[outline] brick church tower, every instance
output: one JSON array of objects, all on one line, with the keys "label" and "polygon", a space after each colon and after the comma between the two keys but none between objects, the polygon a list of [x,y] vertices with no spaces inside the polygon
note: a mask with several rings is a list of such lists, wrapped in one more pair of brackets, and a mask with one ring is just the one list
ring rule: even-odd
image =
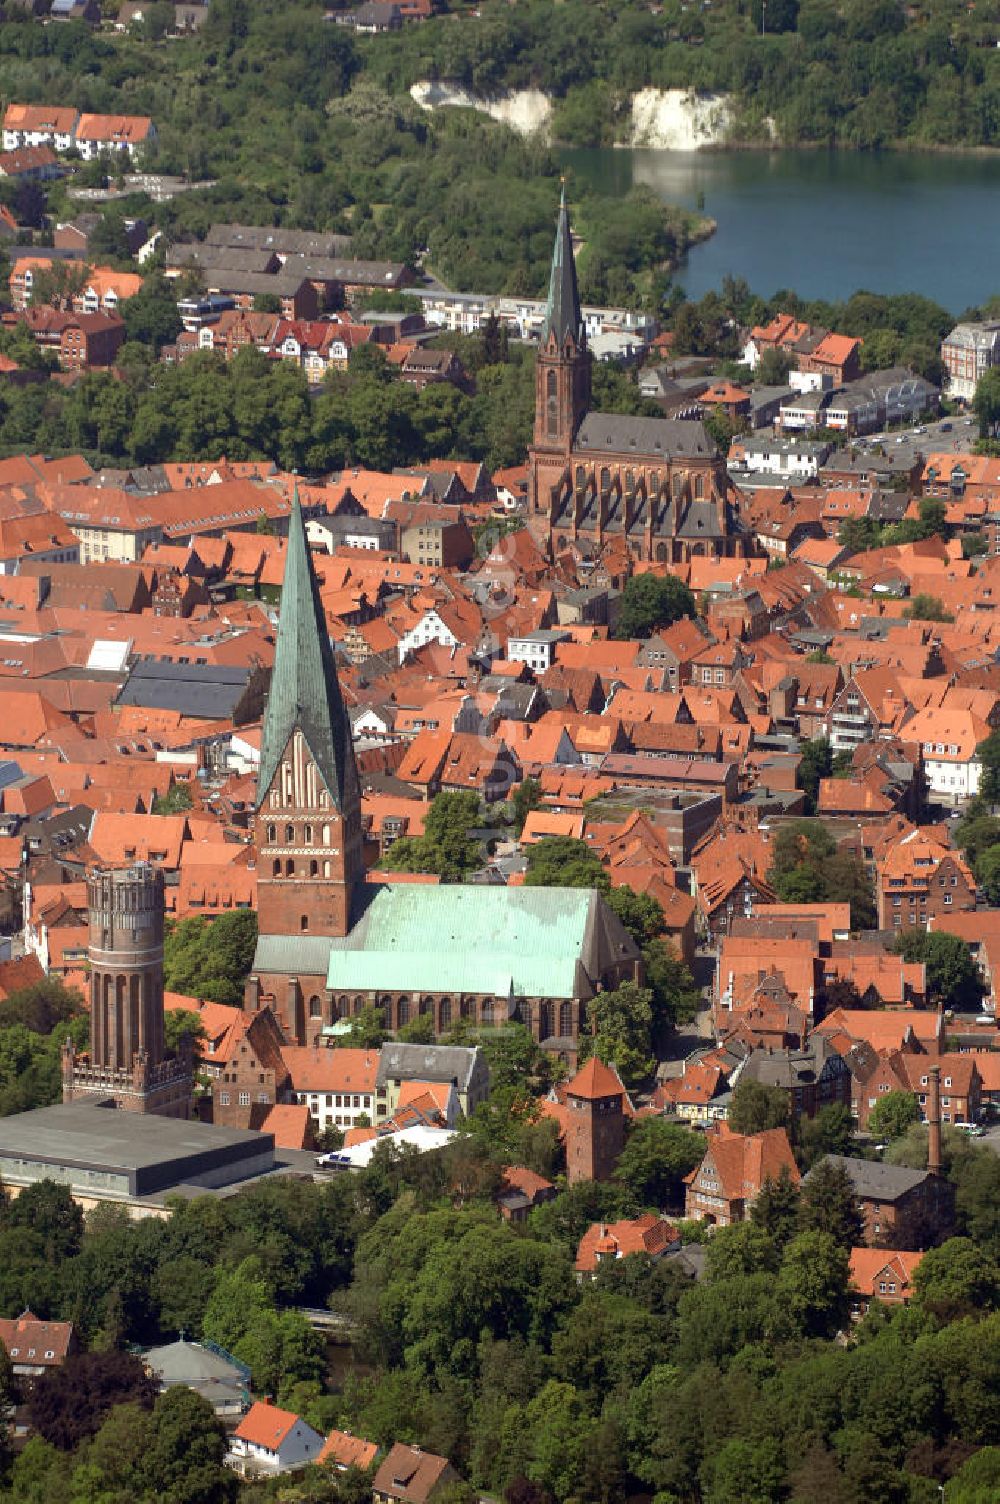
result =
[{"label": "brick church tower", "polygon": [[574,256],[564,187],[562,194],[553,253],[545,317],[536,362],[536,391],[534,436],[529,456],[529,490],[531,511],[548,511],[551,488],[558,483],[567,466],[579,426],[591,402],[591,360],[579,298]]},{"label": "brick church tower", "polygon": [[162,870],[144,863],[124,869],[94,871],[88,879],[91,1040],[89,1054],[77,1056],[71,1041],[63,1049],[63,1101],[85,1098],[112,1102],[123,1111],[186,1118],[191,1114],[192,1070],[190,1058],[164,1059],[163,947],[164,881]]},{"label": "brick church tower", "polygon": [[260,935],[344,937],[350,930],[355,889],[363,879],[361,796],[349,719],[342,698],[325,616],[297,496],[291,514],[274,667],[264,721],[255,820],[258,881],[258,914]]},{"label": "brick church tower", "polygon": [[625,1128],[624,1110],[626,1095],[622,1082],[615,1071],[593,1055],[565,1088],[567,1177],[570,1183],[608,1180],[612,1174],[624,1144]]}]

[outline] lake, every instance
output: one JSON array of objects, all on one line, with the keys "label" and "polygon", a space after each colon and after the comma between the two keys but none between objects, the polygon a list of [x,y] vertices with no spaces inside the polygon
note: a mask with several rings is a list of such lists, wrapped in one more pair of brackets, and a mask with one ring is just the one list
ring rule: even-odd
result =
[{"label": "lake", "polygon": [[924,293],[957,314],[1000,291],[1000,151],[990,156],[936,153],[861,153],[817,151],[728,151],[683,153],[652,149],[566,149],[559,154],[567,167],[606,193],[626,193],[633,183],[648,185],[666,202],[701,208],[719,224],[715,236],[692,250],[677,279],[693,299],[720,287],[726,273],[743,278],[763,297],[787,287],[808,298],[842,299],[857,290]]}]

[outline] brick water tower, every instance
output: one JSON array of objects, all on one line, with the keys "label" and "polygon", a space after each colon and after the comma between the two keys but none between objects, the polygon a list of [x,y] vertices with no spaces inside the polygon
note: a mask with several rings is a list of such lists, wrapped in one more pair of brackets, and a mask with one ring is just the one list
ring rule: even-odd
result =
[{"label": "brick water tower", "polygon": [[121,1110],[185,1118],[190,1116],[192,1073],[190,1057],[165,1058],[163,984],[164,884],[162,870],[145,863],[122,869],[96,870],[88,877],[90,1053],[78,1055],[69,1040],[63,1050],[63,1101],[86,1098],[111,1102]]}]

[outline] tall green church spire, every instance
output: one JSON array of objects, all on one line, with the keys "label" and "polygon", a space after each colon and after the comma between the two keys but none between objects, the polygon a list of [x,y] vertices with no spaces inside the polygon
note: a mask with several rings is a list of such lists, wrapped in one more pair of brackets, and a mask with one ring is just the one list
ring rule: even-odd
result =
[{"label": "tall green church spire", "polygon": [[268,793],[293,732],[300,729],[333,803],[340,810],[357,808],[360,790],[349,719],[343,702],[333,654],[296,488],[291,511],[274,668],[264,719],[257,796],[258,809]]},{"label": "tall green church spire", "polygon": [[541,342],[546,342],[552,332],[561,348],[569,336],[581,350],[585,343],[585,332],[582,318],[564,182],[562,190],[550,275],[550,282]]}]

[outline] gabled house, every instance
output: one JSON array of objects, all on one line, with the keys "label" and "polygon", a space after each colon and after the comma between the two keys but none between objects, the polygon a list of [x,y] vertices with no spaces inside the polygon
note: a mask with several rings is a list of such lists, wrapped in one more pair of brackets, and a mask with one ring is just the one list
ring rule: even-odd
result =
[{"label": "gabled house", "polygon": [[686,1179],[685,1216],[720,1226],[728,1226],[746,1220],[766,1180],[776,1181],[785,1170],[795,1185],[800,1179],[786,1131],[780,1128],[749,1135],[736,1134],[723,1122],[709,1132],[706,1153],[701,1163]]},{"label": "gabled house", "polygon": [[916,827],[893,845],[876,865],[876,890],[879,927],[885,930],[927,926],[935,919],[944,927],[949,914],[974,910],[976,906],[976,881],[963,857],[922,829]]},{"label": "gabled house", "polygon": [[396,1443],[378,1469],[373,1480],[373,1504],[426,1504],[448,1485],[459,1481],[459,1476],[448,1460],[414,1446]]},{"label": "gabled house", "polygon": [[580,1240],[575,1261],[575,1268],[578,1278],[594,1278],[602,1264],[638,1254],[645,1255],[655,1262],[669,1251],[680,1247],[680,1236],[676,1228],[664,1218],[645,1213],[634,1219],[627,1219],[612,1223],[592,1223]]},{"label": "gabled house", "polygon": [[225,1462],[243,1476],[274,1476],[300,1468],[316,1460],[324,1444],[324,1439],[297,1414],[281,1409],[264,1401],[256,1401],[233,1432]]},{"label": "gabled house", "polygon": [[73,1323],[41,1321],[29,1310],[25,1310],[18,1318],[0,1320],[0,1344],[5,1349],[15,1375],[27,1378],[34,1378],[62,1365],[69,1354],[76,1349]]},{"label": "gabled house", "polygon": [[853,1248],[850,1257],[850,1291],[852,1320],[865,1316],[873,1300],[888,1305],[908,1304],[912,1294],[913,1276],[923,1257],[921,1252],[862,1246]]}]

